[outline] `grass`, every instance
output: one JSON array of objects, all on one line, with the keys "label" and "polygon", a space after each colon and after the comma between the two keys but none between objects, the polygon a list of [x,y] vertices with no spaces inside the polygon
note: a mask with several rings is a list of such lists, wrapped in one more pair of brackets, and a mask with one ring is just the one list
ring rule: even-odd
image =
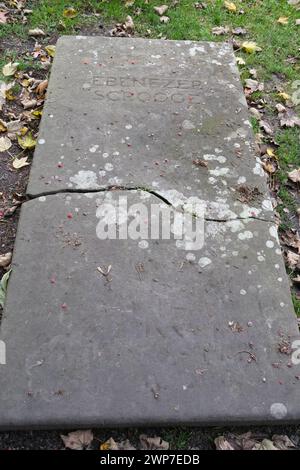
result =
[{"label": "grass", "polygon": [[293,292],[292,297],[292,299],[296,316],[300,318],[300,301]]}]

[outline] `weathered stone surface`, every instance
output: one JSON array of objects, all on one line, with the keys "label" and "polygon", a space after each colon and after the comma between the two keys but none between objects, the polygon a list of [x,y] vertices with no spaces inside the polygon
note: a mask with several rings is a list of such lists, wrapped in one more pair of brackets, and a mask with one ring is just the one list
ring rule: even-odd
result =
[{"label": "weathered stone surface", "polygon": [[[274,226],[270,223],[253,219],[230,222],[205,222],[206,240],[202,250],[191,252],[179,249],[173,240],[149,240],[141,244],[139,240],[100,240],[96,235],[99,213],[105,201],[117,198],[120,194],[128,196],[128,203],[163,204],[156,196],[140,191],[111,191],[101,193],[52,195],[27,202],[23,205],[5,311],[0,337],[6,344],[8,364],[0,366],[1,386],[0,424],[2,428],[41,426],[102,426],[131,425],[275,422],[300,420],[298,366],[291,366],[291,355],[280,353],[298,334],[287,281]],[[96,269],[105,265],[112,267],[108,277]]]},{"label": "weathered stone surface", "polygon": [[[239,217],[257,216],[269,220],[272,216],[272,208],[260,162],[255,159],[253,135],[232,47],[225,43],[199,43],[195,42],[93,37],[63,37],[59,40],[50,80],[47,103],[43,115],[40,133],[28,187],[28,194],[35,195],[69,189],[95,189],[117,186],[149,188],[170,198],[175,189],[175,202],[193,196],[207,202],[207,217],[223,220]],[[246,199],[237,192],[237,187],[246,183],[251,195]]]},{"label": "weathered stone surface", "polygon": [[[299,335],[273,217],[272,206],[260,163],[255,157],[253,138],[233,53],[229,45],[222,44],[106,38],[65,37],[59,41],[28,188],[28,195],[34,199],[23,204],[4,314],[0,332],[1,352],[6,345],[6,364],[0,359],[1,388],[0,423],[1,428],[90,426],[292,422],[300,419],[299,390],[300,365],[291,362],[291,344]],[[205,239],[202,249],[187,251],[187,244],[177,240],[139,238],[100,240],[99,227],[107,202],[114,202],[119,196],[128,197],[128,205],[143,202],[148,209],[154,204],[176,208],[176,213],[193,214],[195,222],[201,220],[194,203],[205,204]],[[147,214],[142,220],[144,229],[153,225]],[[112,213],[108,212],[109,227],[115,227]]]}]

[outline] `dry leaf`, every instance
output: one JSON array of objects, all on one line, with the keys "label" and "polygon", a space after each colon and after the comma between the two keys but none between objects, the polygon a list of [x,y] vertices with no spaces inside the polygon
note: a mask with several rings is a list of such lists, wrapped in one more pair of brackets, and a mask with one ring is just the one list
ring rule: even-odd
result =
[{"label": "dry leaf", "polygon": [[12,253],[10,252],[8,252],[0,256],[0,267],[3,268],[7,267],[11,262],[12,257]]},{"label": "dry leaf", "polygon": [[135,2],[135,0],[126,0],[125,3],[125,7],[127,8],[133,6]]},{"label": "dry leaf", "polygon": [[93,440],[93,435],[92,431],[88,430],[84,431],[79,430],[79,431],[72,432],[67,435],[61,435],[61,437],[64,443],[65,447],[74,450],[82,450],[90,445]]},{"label": "dry leaf", "polygon": [[245,52],[250,53],[250,54],[255,52],[263,50],[256,44],[258,43],[251,41],[246,41],[244,42],[243,42],[241,47]]},{"label": "dry leaf", "polygon": [[36,89],[37,90],[35,90],[38,95],[43,95],[45,92],[47,88],[48,84],[48,80],[42,80],[44,81],[40,82]]},{"label": "dry leaf", "polygon": [[113,438],[110,438],[102,444],[100,446],[100,450],[106,451],[111,450],[120,450],[118,445]]},{"label": "dry leaf", "polygon": [[269,135],[273,135],[274,132],[271,126],[270,125],[270,124],[263,120],[261,120],[260,123],[260,127]]},{"label": "dry leaf", "polygon": [[287,230],[282,233],[281,234],[281,238],[282,244],[284,244],[297,250],[300,255],[300,238],[297,232],[296,232],[292,230]]},{"label": "dry leaf", "polygon": [[227,27],[219,26],[221,27],[214,27],[212,30],[212,34],[217,35],[223,35],[228,33],[229,32],[229,28]]},{"label": "dry leaf", "polygon": [[24,109],[28,109],[33,108],[37,105],[37,100],[35,99],[31,99],[27,97],[24,97],[26,98],[20,100],[24,108]]},{"label": "dry leaf", "polygon": [[100,445],[100,450],[106,451],[111,450],[136,450],[134,446],[133,447],[129,440],[122,441],[120,442],[116,442],[112,437],[105,442]]},{"label": "dry leaf", "polygon": [[239,27],[237,28],[232,29],[232,34],[240,36],[245,35],[247,34],[247,30],[244,28]]},{"label": "dry leaf", "polygon": [[251,76],[255,79],[257,78],[257,70],[255,68],[251,68],[250,70],[249,68],[249,72]]},{"label": "dry leaf", "polygon": [[196,2],[194,5],[195,8],[198,9],[205,9],[207,8],[207,4],[204,2]]},{"label": "dry leaf", "polygon": [[6,132],[7,130],[7,126],[5,122],[1,120],[0,121],[0,132]]},{"label": "dry leaf", "polygon": [[169,22],[170,20],[171,19],[167,16],[161,16],[160,18],[160,22],[165,24]]},{"label": "dry leaf", "polygon": [[293,111],[289,109],[290,110],[285,110],[285,112],[283,113],[279,113],[278,118],[279,116],[281,126],[283,127],[294,128],[295,126],[299,126],[300,128],[300,119]]},{"label": "dry leaf", "polygon": [[275,446],[280,450],[287,450],[290,448],[295,448],[295,446],[288,436],[284,435],[274,435],[272,438],[272,440]]},{"label": "dry leaf", "polygon": [[270,161],[265,161],[267,162],[263,162],[262,165],[265,171],[271,174],[275,173],[277,169],[277,167],[275,163]]},{"label": "dry leaf", "polygon": [[22,168],[28,165],[30,165],[31,164],[27,161],[28,157],[23,157],[21,158],[15,158],[12,163],[13,168],[18,169]]},{"label": "dry leaf", "polygon": [[53,58],[55,54],[56,50],[56,46],[54,45],[47,45],[45,48],[46,51],[49,56]]},{"label": "dry leaf", "polygon": [[0,14],[0,24],[4,24],[8,22],[7,21],[6,15],[9,13],[6,11],[1,11]]},{"label": "dry leaf", "polygon": [[276,111],[277,109],[278,113],[282,113],[286,112],[286,110],[285,106],[281,105],[283,104],[278,103],[277,105],[276,103]]},{"label": "dry leaf", "polygon": [[29,132],[24,136],[18,136],[18,142],[21,148],[26,149],[32,149],[34,148],[36,144],[36,140],[35,140],[30,132]]},{"label": "dry leaf", "polygon": [[245,65],[246,63],[244,59],[240,57],[236,57],[236,61],[238,65]]},{"label": "dry leaf", "polygon": [[168,10],[168,6],[166,5],[162,5],[160,6],[154,7],[155,12],[159,14],[161,16],[163,16],[166,11]]},{"label": "dry leaf", "polygon": [[11,146],[12,145],[11,140],[7,137],[5,136],[0,138],[0,152],[4,152],[8,150]]},{"label": "dry leaf", "polygon": [[218,436],[214,441],[215,445],[217,450],[235,450],[230,443],[226,440],[224,436]]},{"label": "dry leaf", "polygon": [[261,114],[256,108],[252,107],[249,110],[252,115],[258,120],[261,120],[262,116]]},{"label": "dry leaf", "polygon": [[292,97],[288,94],[284,92],[280,92],[279,94],[278,92],[278,96],[279,96],[285,100],[286,101],[290,100],[291,98]]},{"label": "dry leaf", "polygon": [[28,32],[29,35],[35,37],[41,36],[45,36],[45,32],[41,29],[40,28],[36,28],[34,29],[30,29]]},{"label": "dry leaf", "polygon": [[288,17],[280,17],[279,19],[278,17],[277,23],[282,24],[280,25],[284,25],[288,24],[289,20]]},{"label": "dry leaf", "polygon": [[288,173],[288,178],[295,183],[299,183],[300,181],[300,168],[298,169],[296,169]]},{"label": "dry leaf", "polygon": [[139,436],[139,437],[141,444],[143,450],[168,450],[169,448],[169,443],[165,441],[160,437],[148,437],[147,435],[143,434]]},{"label": "dry leaf", "polygon": [[7,84],[4,82],[0,81],[0,112],[2,109],[3,105],[5,102],[6,98],[6,94],[7,90],[11,87],[11,84]]},{"label": "dry leaf", "polygon": [[235,3],[225,0],[224,3],[225,8],[231,12],[236,12],[237,10],[237,5],[236,7]]},{"label": "dry leaf", "polygon": [[300,19],[297,19],[295,22],[296,25],[300,26]]},{"label": "dry leaf", "polygon": [[10,76],[14,75],[17,70],[19,64],[18,63],[14,63],[10,62],[9,63],[3,66],[2,71],[3,75],[6,76]]},{"label": "dry leaf", "polygon": [[20,120],[16,120],[14,121],[10,121],[6,123],[7,130],[7,134],[10,139],[16,139],[17,135],[16,137],[17,132],[21,132],[20,131],[23,126],[23,124]]},{"label": "dry leaf", "polygon": [[132,17],[128,15],[126,18],[126,20],[124,24],[124,27],[127,32],[132,32],[134,28],[134,23]]},{"label": "dry leaf", "polygon": [[249,90],[251,94],[255,92],[256,91],[263,91],[264,89],[264,84],[262,83],[260,83],[256,80],[250,79],[246,79],[245,81],[245,85],[248,90]]},{"label": "dry leaf", "polygon": [[286,261],[289,268],[293,270],[299,265],[300,257],[300,255],[292,251],[288,251],[286,255]]},{"label": "dry leaf", "polygon": [[266,152],[269,157],[277,159],[277,158],[272,148],[268,147]]},{"label": "dry leaf", "polygon": [[264,440],[259,444],[256,444],[253,448],[253,450],[270,450],[274,451],[275,450],[280,450],[276,448],[271,440],[266,439],[262,439]]},{"label": "dry leaf", "polygon": [[78,14],[78,12],[72,7],[70,7],[66,9],[63,12],[63,16],[66,18],[75,18]]}]

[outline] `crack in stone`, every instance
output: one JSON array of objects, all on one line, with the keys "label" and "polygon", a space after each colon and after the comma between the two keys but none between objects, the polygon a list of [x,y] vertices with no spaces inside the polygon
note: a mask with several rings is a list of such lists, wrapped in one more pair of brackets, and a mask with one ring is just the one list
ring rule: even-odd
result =
[{"label": "crack in stone", "polygon": [[[105,187],[92,189],[86,189],[82,188],[72,189],[68,188],[64,189],[49,191],[42,192],[35,195],[28,194],[25,203],[32,200],[38,199],[39,197],[55,195],[60,194],[74,194],[79,193],[83,194],[116,191],[143,191],[151,194],[175,210],[182,213],[187,213],[191,215],[196,218],[198,217],[197,214],[193,214],[187,211],[183,208],[175,207],[172,203],[159,193],[152,189],[144,187],[136,186],[120,186],[113,185]],[[241,220],[249,220],[254,219],[262,222],[271,223],[275,221],[269,219],[261,218],[256,216],[244,217],[240,217],[240,216],[228,218],[218,219],[204,216],[204,220],[208,222],[217,222],[224,223],[232,221]]]}]

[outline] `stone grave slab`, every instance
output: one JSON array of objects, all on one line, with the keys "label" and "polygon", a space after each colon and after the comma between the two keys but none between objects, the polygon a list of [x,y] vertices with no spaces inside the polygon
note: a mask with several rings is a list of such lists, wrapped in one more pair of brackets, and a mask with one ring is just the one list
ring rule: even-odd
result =
[{"label": "stone grave slab", "polygon": [[[0,424],[1,428],[192,424],[265,423],[298,421],[300,417],[299,392],[299,364],[293,359],[294,341],[300,339],[277,235],[271,203],[260,162],[255,156],[254,141],[232,48],[226,44],[91,37],[61,37],[58,45],[28,187],[28,200],[22,207],[0,336],[0,362],[1,384]],[[149,218],[153,206],[173,211],[177,218],[170,226],[170,238],[152,237],[149,231],[160,218]],[[130,212],[120,212],[123,229],[138,216],[138,203],[147,211],[140,219],[142,228],[138,236],[124,236],[111,209],[124,197]],[[184,240],[176,239],[180,218],[188,216],[196,226],[195,237],[203,242],[196,248],[185,231]],[[118,225],[117,239],[101,237],[103,219],[111,231]]]},{"label": "stone grave slab", "polygon": [[[254,215],[270,220],[272,208],[260,162],[254,156],[254,141],[246,103],[232,47],[225,43],[196,42],[72,36],[59,38],[40,130],[40,134],[27,192],[34,196],[61,190],[96,189],[118,186],[149,188],[179,204],[187,197],[198,197],[207,203],[207,216],[221,220]],[[250,204],[246,204],[236,188],[246,184],[250,190]]]},{"label": "stone grave slab", "polygon": [[[202,250],[188,252],[180,248],[174,240],[99,240],[97,229],[104,204],[116,200],[120,195],[127,196],[129,206],[141,202],[150,210],[151,204],[166,205],[154,195],[141,191],[106,191],[97,193],[74,193],[43,196],[23,204],[0,340],[6,343],[6,365],[1,366],[1,393],[0,422],[2,428],[39,427],[244,423],[267,423],[300,420],[298,366],[291,364],[291,357],[281,352],[286,345],[299,337],[284,266],[276,235],[276,227],[271,223],[254,219],[235,222],[205,222],[205,244]],[[253,237],[240,237],[246,232]]]}]

